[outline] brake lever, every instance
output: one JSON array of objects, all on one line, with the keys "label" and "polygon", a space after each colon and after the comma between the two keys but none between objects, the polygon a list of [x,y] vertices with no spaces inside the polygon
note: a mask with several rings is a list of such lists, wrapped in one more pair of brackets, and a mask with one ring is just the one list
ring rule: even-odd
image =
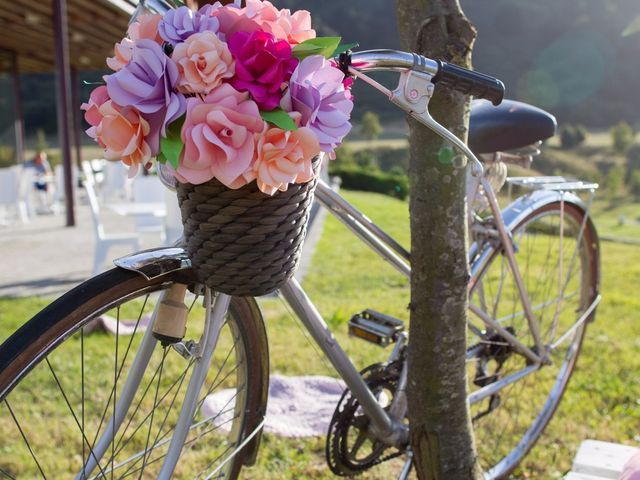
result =
[{"label": "brake lever", "polygon": [[454,167],[463,168],[467,165],[467,159],[472,160],[471,173],[474,177],[481,178],[485,172],[482,164],[468,146],[455,135],[435,120],[430,114],[428,107],[436,87],[432,82],[433,76],[425,73],[408,70],[401,72],[398,87],[392,91],[353,67],[349,67],[349,73],[362,80],[386,95],[390,101],[406,112],[413,118],[443,138],[449,141],[465,155],[464,162]]}]

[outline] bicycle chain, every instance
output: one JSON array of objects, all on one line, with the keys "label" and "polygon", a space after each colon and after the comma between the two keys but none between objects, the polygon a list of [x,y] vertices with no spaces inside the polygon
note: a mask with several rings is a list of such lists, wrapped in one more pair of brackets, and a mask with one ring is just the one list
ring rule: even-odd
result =
[{"label": "bicycle chain", "polygon": [[[360,461],[349,457],[350,450],[347,437],[348,431],[356,418],[355,414],[359,408],[359,403],[349,390],[345,390],[332,417],[327,438],[326,451],[327,462],[332,472],[339,476],[356,476],[375,466],[405,454],[404,450],[398,450],[386,455],[382,455],[387,449],[395,447],[380,445],[381,449],[377,455],[371,454],[371,458]],[[394,395],[403,363],[399,361],[389,364],[374,364],[364,369],[360,374],[374,394],[383,387]],[[362,414],[361,420],[368,424],[368,419]],[[368,425],[362,425],[361,430],[365,429]]]}]

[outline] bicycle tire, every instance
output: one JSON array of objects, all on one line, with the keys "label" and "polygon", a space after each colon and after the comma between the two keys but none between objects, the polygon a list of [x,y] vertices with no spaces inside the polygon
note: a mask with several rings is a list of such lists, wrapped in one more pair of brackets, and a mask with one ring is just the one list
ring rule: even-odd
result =
[{"label": "bicycle tire", "polygon": [[[517,247],[516,256],[536,316],[542,328],[544,345],[550,346],[561,339],[564,333],[570,332],[571,318],[569,303],[578,305],[574,325],[597,297],[599,286],[599,245],[597,233],[591,220],[580,205],[569,202],[552,201],[535,210],[516,224],[511,233]],[[566,350],[558,350],[554,364],[541,369],[504,388],[492,410],[480,417],[490,407],[491,397],[477,405],[471,405],[479,459],[488,479],[505,479],[515,470],[540,437],[553,416],[566,389],[579,355],[587,326],[595,317],[595,308],[568,337]],[[533,347],[533,341],[522,312],[518,312],[520,323],[516,323],[516,311],[509,314],[508,291],[514,299],[517,295],[515,285],[508,286],[509,267],[501,248],[495,246],[487,262],[472,279],[470,301],[478,303],[482,296],[486,297],[488,284],[500,279],[491,289],[494,300],[492,317],[503,319],[502,326],[507,327],[526,345]],[[469,346],[468,363],[471,390],[479,390],[483,381],[494,382],[527,365],[524,357],[505,350],[504,342],[479,339],[470,327]],[[553,274],[547,270],[555,263],[559,289],[566,282],[556,299],[547,298],[551,289],[542,289],[543,281],[553,282]],[[564,253],[571,244],[566,232],[571,233],[577,246],[575,257],[580,265],[578,276],[572,274],[570,256]],[[557,260],[549,260],[555,251],[556,235],[559,246],[560,231],[564,232],[561,248],[557,249]],[[521,413],[532,416],[531,420],[517,420]],[[568,292],[569,284],[579,292],[579,297]],[[511,370],[504,371],[504,367],[508,361],[512,361]],[[487,363],[478,377],[479,367],[483,361]],[[564,267],[569,279],[562,279]],[[540,257],[546,247],[548,257]],[[483,311],[489,310],[485,299]],[[493,353],[482,346],[483,341]],[[541,259],[540,265],[532,265]]]},{"label": "bicycle tire", "polygon": [[[4,433],[0,442],[0,478],[68,478],[71,473],[78,476],[91,453],[105,422],[105,411],[112,410],[141,335],[132,335],[128,340],[99,333],[85,334],[85,327],[98,317],[117,312],[118,329],[127,315],[137,312],[136,329],[152,307],[154,294],[167,288],[174,282],[187,283],[192,276],[188,269],[150,280],[130,271],[114,269],[83,283],[41,311],[0,346],[0,424]],[[211,393],[230,392],[231,398],[218,414],[204,419],[205,424],[195,427],[195,420],[180,461],[172,478],[192,478],[203,463],[208,469],[212,458],[226,444],[224,453],[238,451],[224,466],[224,473],[214,478],[237,478],[242,465],[254,463],[260,436],[259,426],[265,413],[268,378],[268,349],[264,324],[254,299],[233,298],[222,335],[200,399],[200,407]],[[161,464],[162,453],[179,411],[180,393],[185,389],[193,359],[182,358],[170,347],[156,347],[135,399],[116,437],[105,454],[107,458],[93,474],[154,479]],[[192,303],[189,325],[198,334],[196,299]],[[135,450],[142,451],[142,469],[139,456],[125,472],[120,463],[134,456]],[[66,389],[73,379],[73,372],[83,387]],[[113,363],[113,371],[103,372],[101,367]],[[76,360],[70,353],[80,350],[82,359]],[[219,443],[223,434],[227,444]],[[50,416],[55,422],[42,421]],[[168,390],[160,397],[160,388]]]}]

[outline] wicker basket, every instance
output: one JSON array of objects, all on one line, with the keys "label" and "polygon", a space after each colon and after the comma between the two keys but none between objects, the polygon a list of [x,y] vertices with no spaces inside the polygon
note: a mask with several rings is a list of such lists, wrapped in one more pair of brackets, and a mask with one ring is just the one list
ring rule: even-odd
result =
[{"label": "wicker basket", "polygon": [[[215,179],[201,185],[178,184],[177,189],[183,224],[186,247],[199,281],[216,291],[236,296],[261,296],[277,290],[295,273],[300,257],[317,179],[304,184],[293,184],[285,191],[269,196],[259,190],[255,181],[237,190],[231,190]],[[320,167],[321,159],[321,155],[314,159],[314,172]]]}]

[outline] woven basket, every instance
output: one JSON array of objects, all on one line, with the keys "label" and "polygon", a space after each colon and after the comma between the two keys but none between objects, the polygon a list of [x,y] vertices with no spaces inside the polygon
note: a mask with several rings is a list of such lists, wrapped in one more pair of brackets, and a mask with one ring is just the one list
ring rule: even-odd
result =
[{"label": "woven basket", "polygon": [[[199,281],[216,291],[236,296],[261,296],[277,290],[295,273],[300,257],[310,211],[317,180],[302,184],[293,184],[285,191],[269,196],[259,190],[255,181],[237,190],[231,190],[215,179],[201,185],[178,184],[177,190],[184,228],[186,248]],[[314,172],[320,167],[321,159],[321,155],[313,160]]]}]

